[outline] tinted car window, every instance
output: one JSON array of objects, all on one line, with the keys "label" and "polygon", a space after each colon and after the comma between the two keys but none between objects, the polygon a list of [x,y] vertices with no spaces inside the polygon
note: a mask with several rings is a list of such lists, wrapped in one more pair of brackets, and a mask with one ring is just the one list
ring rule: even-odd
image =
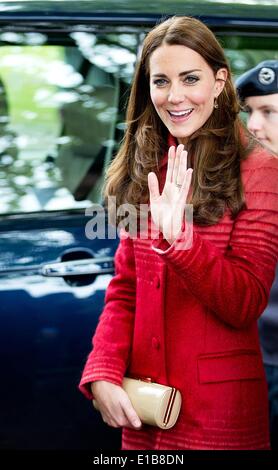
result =
[{"label": "tinted car window", "polygon": [[119,100],[124,94],[131,80],[135,62],[138,38],[133,34],[94,34],[76,31],[59,39],[39,33],[5,33],[1,34],[0,63],[1,76],[0,89],[0,213],[46,211],[88,207],[93,202],[100,202],[104,171],[115,149],[115,140],[119,139],[123,125],[123,115],[119,109]]},{"label": "tinted car window", "polygon": [[234,34],[231,36],[220,36],[219,39],[224,47],[227,58],[228,58],[235,78],[258,63],[271,58],[274,59],[278,58],[278,38],[274,36],[270,38],[262,36],[252,36],[252,34],[247,35]]}]

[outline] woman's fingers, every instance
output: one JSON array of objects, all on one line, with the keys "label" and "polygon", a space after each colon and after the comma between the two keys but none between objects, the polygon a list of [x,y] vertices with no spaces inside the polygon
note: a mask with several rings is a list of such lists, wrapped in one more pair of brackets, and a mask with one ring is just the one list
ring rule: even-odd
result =
[{"label": "woman's fingers", "polygon": [[183,181],[180,193],[180,197],[181,196],[183,200],[186,200],[189,190],[192,178],[193,170],[194,169],[190,168],[188,170],[187,168],[186,174]]},{"label": "woman's fingers", "polygon": [[102,417],[104,422],[113,427],[128,427],[138,429],[142,426],[142,424],[139,418],[131,404],[131,403],[127,395],[126,396],[122,396],[120,402],[115,405],[112,405],[111,408],[102,410]]},{"label": "woman's fingers", "polygon": [[166,177],[166,182],[175,184],[182,185],[186,173],[187,167],[187,152],[184,148],[184,144],[179,144],[176,149],[174,146],[170,146],[168,153],[168,161]]},{"label": "woman's fingers", "polygon": [[176,183],[177,182],[177,178],[179,169],[180,162],[181,150],[181,146],[183,149],[183,145],[178,145],[176,149],[176,154],[174,160],[173,172],[172,177],[172,183]]},{"label": "woman's fingers", "polygon": [[101,413],[104,422],[113,427],[129,427],[137,429],[141,427],[141,422],[132,405],[126,392],[120,386],[104,381],[96,381],[91,386],[92,392],[95,398],[96,407]]},{"label": "woman's fingers", "polygon": [[131,427],[138,429],[142,426],[142,424],[130,401],[127,395],[125,396],[127,397],[123,397],[122,404],[121,402],[122,409],[127,419],[130,426]]},{"label": "woman's fingers", "polygon": [[178,185],[182,186],[186,175],[187,169],[187,152],[186,150],[182,150],[181,152],[179,164],[178,173],[175,181]]},{"label": "woman's fingers", "polygon": [[175,184],[177,184],[177,179],[179,171],[181,159],[181,156],[184,149],[184,145],[182,144],[177,145],[176,154],[174,159],[174,163],[172,177],[172,182]]},{"label": "woman's fingers", "polygon": [[150,172],[148,175],[148,184],[150,195],[150,199],[151,201],[155,201],[160,196],[159,189],[159,183],[156,175],[154,172]]},{"label": "woman's fingers", "polygon": [[174,146],[171,146],[168,151],[168,160],[166,178],[166,182],[171,183],[172,181],[174,165],[175,160],[176,150]]}]

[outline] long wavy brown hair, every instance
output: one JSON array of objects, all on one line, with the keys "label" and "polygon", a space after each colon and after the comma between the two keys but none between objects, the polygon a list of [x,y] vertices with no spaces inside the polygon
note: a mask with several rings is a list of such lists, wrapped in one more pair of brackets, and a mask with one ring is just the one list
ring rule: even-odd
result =
[{"label": "long wavy brown hair", "polygon": [[147,176],[152,170],[159,176],[159,164],[167,149],[167,141],[168,131],[160,119],[151,101],[150,92],[149,60],[152,53],[163,44],[172,45],[183,45],[199,53],[215,73],[221,68],[227,68],[228,75],[224,88],[218,98],[218,108],[214,110],[206,123],[189,137],[186,149],[189,155],[194,155],[193,188],[191,200],[194,210],[194,221],[201,225],[213,225],[223,216],[226,207],[230,209],[233,219],[244,206],[244,196],[240,173],[240,162],[247,156],[250,140],[245,132],[239,117],[240,106],[232,80],[230,68],[221,46],[207,26],[198,20],[190,17],[173,17],[156,26],[149,32],[144,41],[140,60],[137,65],[127,108],[127,127],[121,147],[107,171],[104,193],[105,198],[116,195],[117,206],[127,202],[138,208],[140,203],[147,203],[149,199]]}]

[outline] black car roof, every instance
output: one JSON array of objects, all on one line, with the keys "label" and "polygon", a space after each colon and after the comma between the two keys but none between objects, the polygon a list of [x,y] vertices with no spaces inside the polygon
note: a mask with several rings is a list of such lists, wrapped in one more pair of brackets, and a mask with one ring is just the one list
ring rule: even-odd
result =
[{"label": "black car roof", "polygon": [[37,29],[44,28],[52,28],[56,25],[59,30],[63,30],[70,24],[81,24],[89,27],[94,24],[104,25],[115,24],[128,26],[151,26],[163,18],[173,15],[187,15],[196,17],[202,20],[216,32],[226,32],[230,35],[234,32],[253,33],[257,35],[278,36],[278,0],[247,0],[224,0],[166,0],[41,0],[10,0],[0,2],[0,27],[5,29],[12,27],[16,32],[21,30],[28,31],[35,23]]},{"label": "black car roof", "polygon": [[129,0],[44,0],[40,1],[36,0],[11,0],[0,2],[0,13],[1,17],[10,16],[22,16],[59,17],[63,16],[68,18],[79,17],[90,17],[96,15],[108,18],[112,17],[116,18],[123,15],[137,17],[158,17],[176,14],[181,15],[204,16],[223,18],[231,18],[236,17],[248,20],[253,19],[269,20],[278,19],[278,0],[238,0],[221,0]]}]

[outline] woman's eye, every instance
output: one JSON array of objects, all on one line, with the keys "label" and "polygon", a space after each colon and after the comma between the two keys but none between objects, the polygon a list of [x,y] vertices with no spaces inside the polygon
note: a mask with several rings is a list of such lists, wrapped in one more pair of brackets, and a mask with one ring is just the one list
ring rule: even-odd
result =
[{"label": "woman's eye", "polygon": [[199,82],[199,77],[193,75],[189,75],[185,77],[184,81],[188,84],[193,84],[197,82],[198,80]]},{"label": "woman's eye", "polygon": [[159,87],[160,86],[164,86],[167,82],[166,80],[161,78],[162,79],[157,79],[153,81],[154,84]]}]

